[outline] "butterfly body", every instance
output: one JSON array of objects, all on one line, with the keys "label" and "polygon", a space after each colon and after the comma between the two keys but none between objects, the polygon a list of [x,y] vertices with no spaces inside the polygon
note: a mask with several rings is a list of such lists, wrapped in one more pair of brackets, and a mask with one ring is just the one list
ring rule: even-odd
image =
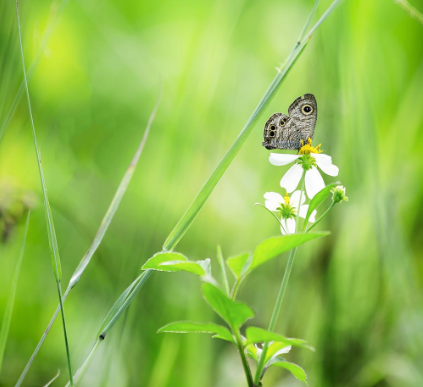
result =
[{"label": "butterfly body", "polygon": [[267,149],[276,149],[297,150],[310,139],[313,140],[314,136],[314,130],[317,118],[317,104],[314,95],[310,94],[306,94],[296,99],[290,106],[288,110],[289,116],[282,113],[276,113],[271,116],[266,123],[264,129],[264,140],[262,144]]}]

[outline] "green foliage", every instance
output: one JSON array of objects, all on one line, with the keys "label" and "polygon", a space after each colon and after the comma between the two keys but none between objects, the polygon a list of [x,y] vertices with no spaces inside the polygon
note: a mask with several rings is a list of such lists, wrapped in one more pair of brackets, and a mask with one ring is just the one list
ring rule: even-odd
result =
[{"label": "green foliage", "polygon": [[317,233],[296,234],[273,237],[261,242],[254,251],[251,263],[246,271],[247,274],[259,266],[287,251],[304,244],[312,240],[320,238],[329,235],[329,232],[321,232]]},{"label": "green foliage", "polygon": [[319,205],[324,202],[329,195],[330,195],[332,188],[333,188],[340,184],[339,182],[335,182],[335,183],[328,184],[328,185],[316,194],[310,202],[306,217],[304,221],[304,225],[306,225],[313,211],[318,208]]},{"label": "green foliage", "polygon": [[209,260],[199,261],[194,262],[189,260],[183,255],[179,253],[172,252],[168,253],[157,253],[145,263],[142,267],[143,270],[151,269],[161,271],[184,271],[195,274],[201,276],[205,276],[206,272],[205,268],[209,267]]},{"label": "green foliage", "polygon": [[290,345],[309,349],[314,351],[314,348],[308,344],[305,340],[293,338],[287,338],[275,333],[266,330],[261,328],[255,327],[248,327],[246,331],[247,343],[252,344],[256,343],[260,343],[271,342],[271,341],[284,343],[286,345]]},{"label": "green foliage", "polygon": [[211,333],[215,335],[212,337],[218,338],[235,343],[231,333],[228,329],[222,326],[212,323],[204,323],[184,321],[181,321],[168,324],[159,329],[158,333],[168,332],[171,333]]},{"label": "green foliage", "polygon": [[211,283],[203,283],[202,288],[202,292],[204,297],[207,302],[216,313],[230,326],[233,331],[237,331],[245,322],[247,320],[254,317],[254,312],[246,304],[234,301],[224,294],[225,293]]},{"label": "green foliage", "polygon": [[307,381],[307,377],[306,373],[303,368],[296,364],[288,362],[282,358],[278,360],[276,359],[268,364],[268,367],[273,366],[284,368],[288,370],[299,380],[308,385]]},{"label": "green foliage", "polygon": [[246,263],[251,254],[249,253],[244,253],[239,255],[238,255],[227,259],[227,263],[236,279],[239,280],[245,272],[243,270],[246,265]]}]

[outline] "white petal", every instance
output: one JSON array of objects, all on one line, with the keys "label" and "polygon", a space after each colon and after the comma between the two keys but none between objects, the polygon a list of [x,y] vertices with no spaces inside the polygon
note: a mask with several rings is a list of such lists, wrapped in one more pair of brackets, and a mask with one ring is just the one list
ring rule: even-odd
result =
[{"label": "white petal", "polygon": [[298,165],[299,164],[294,164],[285,174],[281,180],[280,184],[282,188],[285,188],[288,192],[292,192],[293,191],[297,188],[298,184],[300,181],[302,176],[303,170],[302,166]]},{"label": "white petal", "polygon": [[282,235],[286,235],[288,233],[286,232],[287,228],[286,222],[283,218],[281,221],[282,224],[280,228],[281,230]]},{"label": "white petal", "polygon": [[[305,219],[309,208],[309,205],[302,205],[300,209],[299,216]],[[317,211],[315,210],[313,210],[310,216],[309,221],[310,222],[314,223],[315,222],[315,218]]]},{"label": "white petal", "polygon": [[323,164],[316,161],[316,163],[323,172],[330,176],[337,176],[339,172],[339,168],[336,165],[332,164]]},{"label": "white petal", "polygon": [[304,205],[300,207],[299,214],[300,217],[305,218],[309,207],[309,205]]},{"label": "white petal", "polygon": [[272,165],[279,166],[286,165],[294,161],[300,157],[300,155],[280,154],[275,153],[271,153],[269,157],[269,160]]},{"label": "white petal", "polygon": [[278,209],[280,206],[280,202],[278,202],[271,200],[266,200],[265,203],[265,207],[271,211],[278,211]]},{"label": "white petal", "polygon": [[272,200],[280,203],[284,203],[284,201],[283,197],[279,193],[271,192],[267,192],[264,194],[264,198],[267,200]]},{"label": "white petal", "polygon": [[326,155],[321,154],[317,154],[312,156],[315,157],[317,166],[325,173],[328,175],[333,176],[337,176],[339,172],[339,168],[333,164],[332,163],[331,157]]},{"label": "white petal", "polygon": [[311,199],[321,190],[325,187],[325,185],[324,181],[316,167],[312,167],[311,169],[306,172],[305,181],[305,185],[306,191],[310,199]]},{"label": "white petal", "polygon": [[294,219],[287,219],[286,222],[289,234],[294,234],[295,232],[296,227],[296,223]]},{"label": "white petal", "polygon": [[298,208],[299,206],[300,196],[301,198],[301,203],[302,205],[305,201],[306,199],[304,191],[302,195],[300,190],[298,190],[294,192],[293,193],[290,199],[290,205],[295,208]]},{"label": "white petal", "polygon": [[272,357],[273,358],[277,357],[278,355],[283,354],[290,352],[290,351],[292,347],[293,346],[289,346],[285,347],[275,353]]},{"label": "white petal", "polygon": [[332,160],[331,156],[324,154],[314,154],[314,153],[310,155],[317,160],[315,161],[327,164],[332,164]]}]

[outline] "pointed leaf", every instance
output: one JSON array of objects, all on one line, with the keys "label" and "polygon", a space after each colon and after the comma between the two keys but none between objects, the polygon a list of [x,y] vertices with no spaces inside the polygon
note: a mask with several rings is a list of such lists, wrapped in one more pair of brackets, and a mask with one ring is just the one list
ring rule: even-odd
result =
[{"label": "pointed leaf", "polygon": [[266,364],[266,369],[271,366],[275,366],[279,367],[284,368],[290,371],[294,377],[303,382],[307,385],[307,376],[303,368],[294,363],[292,363],[288,362],[283,359],[279,359],[267,365]]},{"label": "pointed leaf", "polygon": [[235,331],[244,324],[247,319],[254,317],[254,313],[246,304],[233,301],[223,292],[218,288],[210,283],[203,283],[202,288],[203,296],[207,302],[218,315]]},{"label": "pointed leaf", "polygon": [[180,321],[168,324],[159,329],[158,333],[168,332],[169,333],[211,333],[216,335],[212,337],[220,338],[232,342],[234,342],[233,338],[229,330],[225,327],[212,323],[204,323],[185,321]]},{"label": "pointed leaf", "polygon": [[248,327],[246,331],[246,335],[247,337],[248,343],[261,343],[274,341],[275,342],[280,342],[285,344],[309,349],[314,351],[314,348],[310,345],[305,340],[293,338],[287,338],[278,334],[256,327]]},{"label": "pointed leaf", "polygon": [[303,224],[307,224],[312,212],[329,196],[331,189],[340,184],[341,183],[337,182],[328,185],[316,194],[310,202],[306,217]]},{"label": "pointed leaf", "polygon": [[250,253],[244,253],[237,256],[231,257],[227,259],[227,263],[230,268],[236,279],[240,278],[243,272],[243,269],[247,261],[250,256]]},{"label": "pointed leaf", "polygon": [[206,271],[207,265],[205,261],[199,261],[197,262],[189,261],[187,257],[179,253],[172,252],[170,253],[157,253],[145,263],[142,267],[143,270],[149,269],[161,271],[166,271],[170,272],[177,271],[184,271],[192,273],[197,275],[202,276],[206,275]]},{"label": "pointed leaf", "polygon": [[246,354],[257,363],[258,363],[259,359],[259,356],[261,352],[254,344],[249,344],[246,348]]},{"label": "pointed leaf", "polygon": [[262,264],[275,257],[283,253],[310,241],[316,239],[329,235],[329,232],[321,232],[317,233],[295,234],[269,238],[258,245],[254,253],[250,267],[248,268],[248,272],[250,272]]}]

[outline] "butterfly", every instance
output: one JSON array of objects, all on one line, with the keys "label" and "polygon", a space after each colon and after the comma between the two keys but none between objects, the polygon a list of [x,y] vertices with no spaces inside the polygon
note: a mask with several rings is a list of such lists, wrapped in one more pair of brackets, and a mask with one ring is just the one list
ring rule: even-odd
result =
[{"label": "butterfly", "polygon": [[313,141],[314,135],[314,131],[317,118],[317,105],[316,100],[313,94],[307,94],[298,98],[290,105],[288,110],[289,116],[282,113],[275,113],[268,119],[264,127],[264,140],[262,144],[267,149],[274,149],[299,150],[309,139]]}]

